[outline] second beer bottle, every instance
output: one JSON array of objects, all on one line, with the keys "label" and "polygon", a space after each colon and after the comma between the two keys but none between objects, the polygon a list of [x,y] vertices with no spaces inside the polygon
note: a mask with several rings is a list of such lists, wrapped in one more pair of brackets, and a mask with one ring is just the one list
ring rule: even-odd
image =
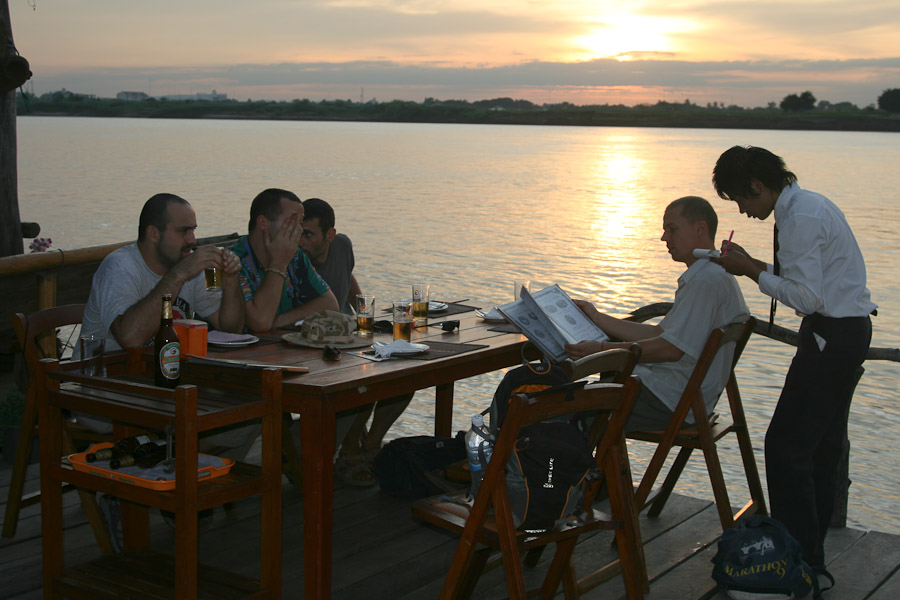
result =
[{"label": "second beer bottle", "polygon": [[180,384],[180,345],[178,336],[173,324],[172,294],[162,294],[162,313],[160,326],[154,340],[154,373],[155,385],[163,387],[173,388]]}]

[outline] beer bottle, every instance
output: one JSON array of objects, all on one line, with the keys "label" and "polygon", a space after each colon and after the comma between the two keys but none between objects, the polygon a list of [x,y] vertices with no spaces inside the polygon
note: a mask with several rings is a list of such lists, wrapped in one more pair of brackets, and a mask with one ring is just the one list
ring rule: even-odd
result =
[{"label": "beer bottle", "polygon": [[131,454],[141,445],[159,440],[161,436],[157,433],[153,432],[148,432],[143,434],[129,437],[118,440],[112,447],[104,448],[92,453],[88,453],[85,457],[88,462],[93,462],[113,459],[127,454]]},{"label": "beer bottle", "polygon": [[180,345],[177,333],[173,327],[172,294],[162,294],[162,314],[160,326],[154,340],[154,366],[155,386],[173,388],[180,384]]},{"label": "beer bottle", "polygon": [[110,469],[116,469],[129,466],[136,464],[142,468],[149,468],[161,461],[166,457],[166,440],[157,439],[141,444],[132,452],[113,458],[109,462]]}]

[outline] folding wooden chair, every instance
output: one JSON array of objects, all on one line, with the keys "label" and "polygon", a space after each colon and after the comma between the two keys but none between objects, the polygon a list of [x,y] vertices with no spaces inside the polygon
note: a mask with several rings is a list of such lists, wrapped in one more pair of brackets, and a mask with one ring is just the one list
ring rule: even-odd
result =
[{"label": "folding wooden chair", "polygon": [[[540,590],[540,598],[552,598],[562,582],[566,598],[578,598],[579,584],[570,561],[580,535],[599,529],[615,529],[622,572],[628,599],[641,599],[646,585],[646,568],[644,563],[624,440],[623,429],[640,386],[637,377],[630,377],[624,384],[606,383],[590,384],[575,392],[570,402],[564,392],[531,398],[521,394],[512,398],[479,492],[471,506],[465,501],[465,492],[422,499],[413,504],[413,516],[461,535],[440,595],[441,600],[465,598],[470,595],[492,549],[500,549],[510,598],[525,598],[527,594],[522,570],[521,551],[553,543],[557,547]],[[526,534],[515,530],[506,483],[505,468],[521,428],[530,424],[565,415],[597,412],[592,432],[606,428],[602,438],[590,440],[596,449],[595,458],[608,483],[612,519],[594,508],[593,502],[598,486],[592,486],[585,498],[586,515],[581,519],[571,519],[544,534]]]},{"label": "folding wooden chair", "polygon": [[[40,502],[40,490],[23,496],[25,477],[33,442],[37,435],[36,380],[37,368],[39,359],[56,357],[56,330],[61,326],[81,324],[85,304],[72,304],[41,310],[27,316],[17,312],[12,318],[12,325],[23,353],[28,371],[28,385],[9,490],[2,532],[3,537],[15,537],[20,509]],[[79,490],[82,504],[101,551],[105,553],[112,552],[105,521],[101,514],[93,492]],[[67,423],[62,442],[64,451],[70,454],[76,451],[75,440],[98,441],[107,441],[111,437],[98,434],[74,423]],[[75,488],[68,487],[67,491]]]},{"label": "folding wooden chair", "polygon": [[[656,443],[657,447],[642,479],[636,495],[636,503],[640,511],[650,505],[649,516],[658,516],[663,508],[694,449],[699,449],[703,452],[720,519],[723,529],[733,527],[740,517],[755,514],[767,514],[766,504],[753,452],[734,369],[754,328],[756,320],[752,316],[748,321],[714,329],[711,333],[671,419],[665,431],[634,431],[626,434],[626,438]],[[729,433],[734,433],[737,437],[751,499],[737,514],[733,514],[715,443]],[[723,422],[718,413],[707,413],[701,392],[701,385],[717,353],[728,343],[735,344],[729,378],[725,388],[730,406],[731,422]],[[651,498],[650,493],[672,446],[681,446],[680,450],[660,490]],[[685,420],[689,412],[694,416],[694,425],[685,424]]]},{"label": "folding wooden chair", "polygon": [[630,345],[627,349],[612,349],[589,355],[575,361],[568,359],[560,365],[567,373],[573,382],[594,375],[608,377],[610,382],[623,383],[631,374],[635,365],[641,356],[641,346],[635,343]]}]

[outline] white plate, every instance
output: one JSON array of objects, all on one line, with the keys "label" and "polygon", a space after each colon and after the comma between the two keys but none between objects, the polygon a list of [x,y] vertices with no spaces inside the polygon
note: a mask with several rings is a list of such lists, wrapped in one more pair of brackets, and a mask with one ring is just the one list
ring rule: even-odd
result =
[{"label": "white plate", "polygon": [[440,302],[430,301],[428,309],[429,313],[434,312],[438,312],[442,311],[447,310],[448,306],[446,303]]},{"label": "white plate", "polygon": [[258,337],[248,334],[234,334],[215,330],[209,332],[207,338],[208,344],[215,346],[228,347],[241,347],[250,345],[259,341]]}]

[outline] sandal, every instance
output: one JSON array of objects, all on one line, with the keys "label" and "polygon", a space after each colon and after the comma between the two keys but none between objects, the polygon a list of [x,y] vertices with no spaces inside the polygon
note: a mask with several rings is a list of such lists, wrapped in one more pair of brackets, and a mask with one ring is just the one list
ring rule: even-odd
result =
[{"label": "sandal", "polygon": [[371,463],[363,453],[350,456],[340,455],[334,465],[334,472],[343,482],[349,485],[360,487],[369,487],[376,484],[377,480],[371,468]]}]

